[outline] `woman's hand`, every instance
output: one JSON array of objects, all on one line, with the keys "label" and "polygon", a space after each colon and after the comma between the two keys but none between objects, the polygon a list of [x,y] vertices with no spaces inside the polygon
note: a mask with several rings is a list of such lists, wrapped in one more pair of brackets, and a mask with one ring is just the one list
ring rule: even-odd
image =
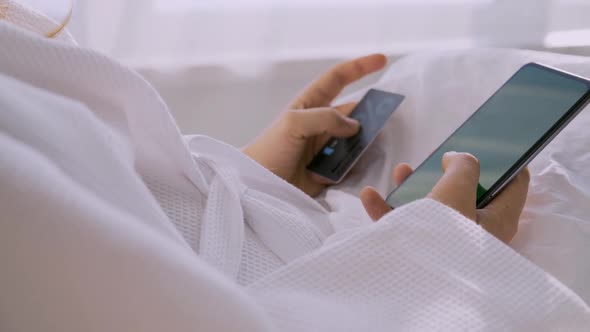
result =
[{"label": "woman's hand", "polygon": [[[447,152],[442,159],[443,176],[427,196],[456,210],[468,218],[479,224],[486,230],[505,243],[509,243],[517,232],[519,220],[527,195],[530,176],[527,168],[519,174],[483,209],[476,210],[476,194],[479,178],[479,162],[474,156],[466,153]],[[367,187],[361,191],[360,198],[369,216],[376,221],[392,209],[373,188]],[[394,182],[398,185],[413,172],[407,164],[400,164],[394,169],[393,176]]]},{"label": "woman's hand", "polygon": [[263,166],[308,194],[314,196],[320,193],[329,183],[307,171],[306,166],[319,151],[331,136],[344,137],[349,137],[358,132],[359,128],[358,122],[347,117],[356,105],[352,103],[331,107],[331,103],[339,94],[345,86],[367,75],[383,68],[386,63],[386,57],[380,54],[374,54],[337,65],[313,83],[279,116],[277,120],[249,145],[243,149],[244,153],[251,157]]}]

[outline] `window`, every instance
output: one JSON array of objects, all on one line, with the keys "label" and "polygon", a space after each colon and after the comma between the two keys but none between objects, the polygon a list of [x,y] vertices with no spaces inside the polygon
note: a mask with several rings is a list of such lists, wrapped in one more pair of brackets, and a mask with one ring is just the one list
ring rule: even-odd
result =
[{"label": "window", "polygon": [[244,62],[270,62],[288,60],[346,57],[377,51],[393,54],[400,54],[425,49],[487,46],[540,48],[590,45],[590,1],[576,0],[323,0],[154,0],[150,2],[142,0],[86,0],[79,3],[86,20],[82,43],[97,48],[131,65],[156,64],[170,66],[189,64],[223,65]]}]

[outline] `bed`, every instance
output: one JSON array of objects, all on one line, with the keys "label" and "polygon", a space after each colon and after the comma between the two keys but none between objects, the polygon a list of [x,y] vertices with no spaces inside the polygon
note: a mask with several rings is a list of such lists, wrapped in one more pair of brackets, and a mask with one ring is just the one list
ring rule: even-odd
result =
[{"label": "bed", "polygon": [[[523,64],[533,61],[553,66],[583,76],[590,77],[590,58],[538,52],[495,49],[480,49],[424,53],[408,56],[394,63],[373,87],[406,95],[406,100],[387,123],[383,131],[354,168],[347,180],[327,191],[320,199],[332,209],[336,220],[342,220],[338,215],[344,214],[357,216],[346,223],[334,224],[338,230],[368,221],[356,197],[363,186],[372,185],[384,196],[392,189],[389,176],[393,166],[400,162],[407,162],[415,168],[424,159]],[[587,108],[551,143],[530,163],[531,179],[529,194],[517,236],[509,246],[562,281],[588,303],[590,303],[590,109]],[[363,89],[341,100],[357,100],[367,90]]]}]

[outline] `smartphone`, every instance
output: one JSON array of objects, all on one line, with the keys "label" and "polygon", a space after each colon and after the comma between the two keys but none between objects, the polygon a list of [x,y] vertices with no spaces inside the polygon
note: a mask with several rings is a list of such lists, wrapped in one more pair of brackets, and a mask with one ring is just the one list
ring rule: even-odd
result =
[{"label": "smartphone", "polygon": [[340,138],[332,137],[328,141],[308,165],[307,169],[331,183],[338,183],[343,179],[366,149],[373,141],[388,119],[403,101],[404,96],[375,89],[370,89],[357,105],[349,116],[359,121],[360,125],[359,132],[353,136],[348,138]]},{"label": "smartphone", "polygon": [[559,70],[536,63],[530,63],[523,66],[449,137],[398,187],[389,194],[386,200],[391,207],[397,207],[426,196],[442,176],[441,162],[443,154],[449,151],[466,152],[473,154],[480,162],[480,177],[477,192],[477,208],[483,208],[580,112],[590,102],[590,80]]}]

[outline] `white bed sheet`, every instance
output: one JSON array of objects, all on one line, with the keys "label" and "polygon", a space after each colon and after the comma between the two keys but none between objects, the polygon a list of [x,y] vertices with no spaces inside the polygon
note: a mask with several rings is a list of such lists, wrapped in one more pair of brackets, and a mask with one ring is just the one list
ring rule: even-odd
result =
[{"label": "white bed sheet", "polygon": [[[336,224],[336,228],[345,228],[368,220],[357,198],[359,190],[366,185],[373,185],[385,196],[392,188],[389,176],[394,165],[400,162],[409,162],[414,168],[522,65],[532,61],[543,63],[590,78],[590,58],[528,51],[482,49],[472,50],[436,52],[409,56],[394,63],[374,87],[403,94],[406,100],[386,125],[381,134],[355,167],[346,181],[328,190],[321,199],[330,206],[337,221],[340,214],[357,215],[356,219],[348,224]],[[529,194],[518,233],[511,247],[562,281],[590,304],[590,109],[586,108],[531,164],[530,169],[532,176]],[[345,97],[344,100],[358,99],[366,90]]]}]

